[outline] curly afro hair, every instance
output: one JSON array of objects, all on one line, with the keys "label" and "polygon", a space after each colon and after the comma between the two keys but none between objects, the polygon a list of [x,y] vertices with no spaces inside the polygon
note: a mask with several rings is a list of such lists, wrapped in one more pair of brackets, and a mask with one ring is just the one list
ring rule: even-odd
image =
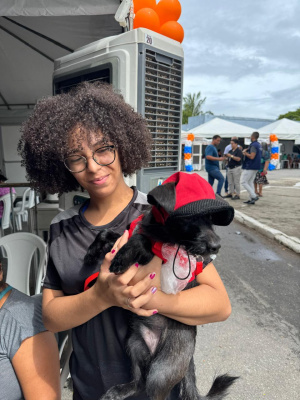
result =
[{"label": "curly afro hair", "polygon": [[114,92],[110,85],[100,82],[89,83],[85,82],[66,93],[43,99],[38,102],[29,118],[21,127],[22,135],[18,145],[18,151],[22,158],[22,165],[26,168],[27,178],[33,188],[52,194],[56,193],[60,194],[80,189],[77,181],[64,165],[63,160],[70,153],[69,144],[70,135],[76,130],[76,135],[72,138],[77,141],[79,147],[84,137],[89,141],[93,137],[101,136],[105,142],[112,142],[117,148],[123,174],[127,176],[146,166],[151,157],[151,135],[147,128],[146,121],[143,117],[134,111],[132,107],[125,102],[122,96]]}]

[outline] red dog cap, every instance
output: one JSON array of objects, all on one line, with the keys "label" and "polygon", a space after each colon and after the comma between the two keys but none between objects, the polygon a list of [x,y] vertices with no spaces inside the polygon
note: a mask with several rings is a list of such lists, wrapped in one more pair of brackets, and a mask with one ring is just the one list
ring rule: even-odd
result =
[{"label": "red dog cap", "polygon": [[230,224],[234,216],[234,209],[222,198],[220,196],[216,196],[210,184],[196,173],[190,174],[182,172],[177,172],[166,179],[163,183],[163,185],[174,181],[176,186],[175,189],[176,195],[174,211],[170,213],[170,217],[176,217],[194,215],[211,215],[213,224],[218,225],[225,226]]}]

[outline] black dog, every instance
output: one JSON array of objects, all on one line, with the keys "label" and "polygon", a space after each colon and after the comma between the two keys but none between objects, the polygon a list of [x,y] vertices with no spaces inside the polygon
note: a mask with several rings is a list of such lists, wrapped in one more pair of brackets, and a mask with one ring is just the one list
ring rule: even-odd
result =
[{"label": "black dog", "polygon": [[[217,200],[209,184],[196,174],[177,173],[171,176],[164,184],[153,189],[148,195],[148,201],[151,206],[135,229],[134,233],[127,243],[118,252],[112,262],[110,271],[117,274],[122,274],[132,265],[137,262],[141,265],[149,263],[154,255],[152,251],[153,241],[167,243],[177,249],[175,259],[179,249],[183,248],[189,258],[201,256],[204,266],[211,261],[211,255],[217,253],[220,247],[220,239],[213,230],[213,224],[220,225],[227,225],[232,221],[234,210],[222,199]],[[206,397],[202,397],[197,390],[193,357],[196,338],[196,327],[186,325],[158,314],[150,318],[140,317],[132,313],[132,321],[130,333],[127,344],[127,349],[131,358],[133,369],[132,373],[133,379],[131,383],[114,386],[103,395],[100,400],[121,400],[145,392],[151,400],[165,400],[173,388],[177,385],[180,400],[199,400],[210,399],[219,400],[225,397],[228,387],[238,378],[225,375],[217,377]],[[98,260],[98,252],[109,252],[119,235],[114,232],[106,230],[100,232],[90,247],[84,261],[86,265],[94,265]],[[197,285],[196,280],[187,283],[185,290]],[[182,280],[176,273],[173,261],[173,271],[178,280]],[[186,189],[192,189],[189,193],[185,199]],[[191,273],[191,262],[189,262],[189,276]]]}]

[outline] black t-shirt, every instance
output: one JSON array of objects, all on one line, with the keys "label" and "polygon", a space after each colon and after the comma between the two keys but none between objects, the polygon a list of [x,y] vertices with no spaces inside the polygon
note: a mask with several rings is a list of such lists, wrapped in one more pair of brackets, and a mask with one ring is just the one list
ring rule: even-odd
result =
[{"label": "black t-shirt", "polygon": [[[70,362],[70,369],[74,385],[74,400],[96,400],[112,386],[131,381],[131,363],[126,351],[126,337],[128,333],[128,324],[130,312],[124,309],[116,307],[111,307],[85,323],[72,329],[72,335],[73,351]],[[84,206],[76,206],[57,215],[50,225],[49,256],[47,270],[44,282],[44,287],[56,290],[62,290],[65,295],[74,295],[82,292],[85,280],[94,273],[99,272],[99,266],[88,269],[83,269],[83,260],[88,248],[100,230],[107,229],[112,229],[121,235],[130,223],[140,215],[148,206],[146,196],[135,188],[132,200],[122,212],[110,223],[104,226],[93,226],[85,218],[82,211]],[[142,395],[128,398],[133,400],[148,400],[147,395]],[[173,394],[168,400],[178,400],[178,395]],[[100,266],[105,255],[101,254]]]},{"label": "black t-shirt", "polygon": [[233,149],[229,151],[229,154],[233,155],[235,157],[240,157],[240,161],[237,161],[231,158],[229,158],[228,165],[229,169],[236,168],[234,167],[240,166],[242,165],[243,159],[243,155],[242,151],[238,146],[234,151]]}]

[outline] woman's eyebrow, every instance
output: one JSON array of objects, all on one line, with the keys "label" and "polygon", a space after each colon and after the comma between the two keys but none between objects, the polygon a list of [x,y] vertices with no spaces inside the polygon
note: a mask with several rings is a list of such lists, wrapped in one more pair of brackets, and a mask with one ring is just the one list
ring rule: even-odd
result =
[{"label": "woman's eyebrow", "polygon": [[91,145],[91,147],[100,146],[104,146],[108,145],[108,143],[105,139],[101,139]]}]

